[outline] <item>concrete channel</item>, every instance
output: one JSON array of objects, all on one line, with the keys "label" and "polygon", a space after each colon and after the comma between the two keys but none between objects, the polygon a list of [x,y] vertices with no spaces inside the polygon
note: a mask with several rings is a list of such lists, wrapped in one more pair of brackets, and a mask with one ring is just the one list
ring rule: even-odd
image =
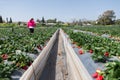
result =
[{"label": "concrete channel", "polygon": [[60,29],[56,31],[50,40],[47,45],[40,54],[30,67],[28,69],[22,76],[20,79],[21,80],[92,80],[91,76],[90,75],[79,58],[76,54],[73,49],[66,37],[63,31],[61,30],[63,29]]},{"label": "concrete channel", "polygon": [[54,44],[52,49],[51,49],[49,57],[42,73],[39,80],[70,80],[70,77],[67,69],[66,58],[65,51],[63,46],[63,42],[61,38],[61,35],[57,36],[57,38],[55,44]]}]

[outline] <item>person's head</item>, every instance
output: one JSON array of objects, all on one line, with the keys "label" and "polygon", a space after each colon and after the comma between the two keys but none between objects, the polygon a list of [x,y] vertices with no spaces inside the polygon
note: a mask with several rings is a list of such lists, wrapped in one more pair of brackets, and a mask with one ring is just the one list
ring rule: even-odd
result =
[{"label": "person's head", "polygon": [[31,18],[30,21],[34,20],[34,18]]}]

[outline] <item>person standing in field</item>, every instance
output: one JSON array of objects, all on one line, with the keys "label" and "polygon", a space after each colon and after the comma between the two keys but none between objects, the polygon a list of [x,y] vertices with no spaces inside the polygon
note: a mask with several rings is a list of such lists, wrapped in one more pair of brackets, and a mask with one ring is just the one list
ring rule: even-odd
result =
[{"label": "person standing in field", "polygon": [[34,33],[34,28],[36,25],[36,24],[33,18],[32,18],[28,21],[27,25],[28,29],[29,27],[30,33]]}]

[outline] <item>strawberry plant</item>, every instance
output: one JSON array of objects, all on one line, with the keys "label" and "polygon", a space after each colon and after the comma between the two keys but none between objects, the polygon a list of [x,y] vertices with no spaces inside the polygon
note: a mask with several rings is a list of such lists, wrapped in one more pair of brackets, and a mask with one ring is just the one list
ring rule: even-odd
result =
[{"label": "strawberry plant", "polygon": [[99,69],[97,69],[95,73],[91,74],[93,75],[91,76],[97,80],[104,80],[104,75],[103,77],[104,72]]},{"label": "strawberry plant", "polygon": [[0,57],[0,63],[4,60],[2,59],[4,58]]},{"label": "strawberry plant", "polygon": [[115,26],[94,26],[88,27],[90,26],[86,27],[88,26],[84,27],[73,27],[73,29],[80,30],[93,32],[99,34],[97,35],[109,34],[111,38],[111,36],[116,36],[120,37],[120,36],[119,32],[120,28],[118,25],[113,25]]},{"label": "strawberry plant", "polygon": [[[107,38],[104,38],[99,36],[95,36],[87,34],[80,32],[78,32],[76,33],[71,30],[69,32],[67,29],[63,29],[66,30],[72,40],[73,41],[77,43],[77,45],[82,46],[82,48],[86,50],[90,53],[92,53],[91,55],[94,61],[101,62],[106,62],[106,60],[112,56],[118,56],[119,58],[120,54],[120,42]],[[120,62],[118,61],[112,61],[114,62],[110,62],[106,63],[105,71],[104,69],[101,73],[101,71],[96,71],[93,75],[92,73],[92,77],[96,79],[97,80],[120,80]]]},{"label": "strawberry plant", "polygon": [[28,65],[28,64],[33,62],[33,61],[28,55],[24,54],[20,53],[22,54],[11,54],[8,60],[11,61],[15,61],[17,67],[29,66]]},{"label": "strawberry plant", "polygon": [[[0,74],[0,80],[2,80],[3,77],[9,77],[11,73],[12,71],[11,69],[10,72],[4,67],[11,67],[14,63],[14,66],[18,68],[17,69],[21,68],[25,70],[32,64],[33,60],[34,59],[30,59],[32,58],[27,55],[32,54],[36,54],[34,55],[41,53],[36,50],[36,49],[38,45],[40,45],[44,46],[48,43],[45,41],[49,40],[52,35],[56,30],[58,28],[44,28],[36,27],[35,30],[34,34],[30,34],[27,28],[14,28],[14,31],[11,30],[11,28],[0,28],[0,63],[1,65],[0,70],[1,70]],[[12,65],[4,64],[4,61],[12,62]],[[19,53],[21,54],[16,54],[16,50],[22,51]],[[6,76],[1,76],[2,75],[4,74]],[[16,68],[13,68],[13,70],[16,69]],[[2,71],[2,70],[6,70],[7,71]],[[9,73],[10,73],[10,74],[6,74]]]},{"label": "strawberry plant", "polygon": [[118,61],[113,61],[115,62],[110,62],[106,63],[106,68],[104,72],[104,75],[105,79],[103,80],[120,80],[120,62]]},{"label": "strawberry plant", "polygon": [[91,53],[92,51],[92,56],[93,60],[100,62],[106,62],[107,59],[112,56],[120,56],[120,42],[115,41],[108,38],[98,37],[100,36],[95,36],[87,34],[80,32],[78,32],[76,33],[71,30],[69,32],[67,29],[67,33],[71,36],[69,37],[75,42],[77,42],[75,43],[79,46],[83,46],[81,47],[89,52],[91,50],[92,50]]},{"label": "strawberry plant", "polygon": [[10,76],[13,70],[16,69],[15,65],[14,64],[12,65],[5,64],[1,63],[0,66],[0,78],[10,78]]}]

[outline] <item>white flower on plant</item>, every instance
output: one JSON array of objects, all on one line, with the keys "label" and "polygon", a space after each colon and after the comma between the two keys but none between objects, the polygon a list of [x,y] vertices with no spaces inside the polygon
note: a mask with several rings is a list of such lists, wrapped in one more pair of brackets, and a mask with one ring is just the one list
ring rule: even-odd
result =
[{"label": "white flower on plant", "polygon": [[17,54],[21,54],[23,52],[20,50],[16,50],[15,54],[16,53]]}]

